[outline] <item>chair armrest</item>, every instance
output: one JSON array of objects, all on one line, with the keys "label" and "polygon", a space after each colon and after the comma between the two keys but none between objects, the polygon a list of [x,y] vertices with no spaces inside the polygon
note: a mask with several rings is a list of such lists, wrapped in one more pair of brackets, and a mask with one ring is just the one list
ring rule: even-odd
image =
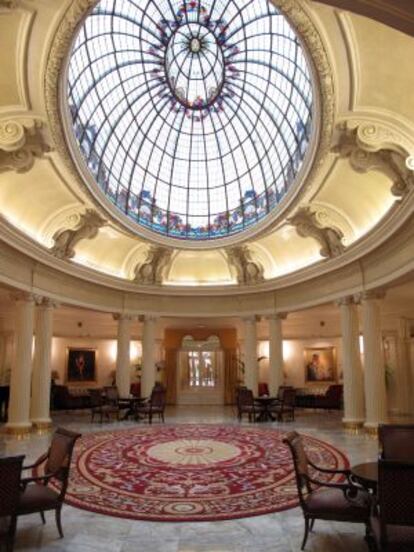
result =
[{"label": "chair armrest", "polygon": [[45,453],[34,463],[30,465],[24,466],[23,465],[22,470],[26,470],[34,468],[38,466],[44,462],[47,458],[49,454],[49,452]]},{"label": "chair armrest", "polygon": [[57,471],[39,476],[30,477],[26,478],[22,478],[20,483],[22,487],[24,490],[29,483],[43,482],[43,484],[45,484],[51,479],[56,476],[59,470],[55,470]]},{"label": "chair armrest", "polygon": [[351,471],[348,469],[343,469],[343,470],[324,468],[321,467],[316,465],[308,459],[307,458],[308,462],[314,469],[323,473],[338,474],[342,474],[346,476],[348,479],[351,474]]}]

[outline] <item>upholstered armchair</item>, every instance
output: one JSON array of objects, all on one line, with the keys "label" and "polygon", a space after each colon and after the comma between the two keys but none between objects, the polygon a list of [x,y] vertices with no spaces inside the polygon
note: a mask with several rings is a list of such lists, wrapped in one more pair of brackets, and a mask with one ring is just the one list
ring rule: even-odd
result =
[{"label": "upholstered armchair", "polygon": [[[56,522],[60,537],[63,538],[63,532],[61,522],[61,511],[68,484],[69,473],[72,454],[76,441],[81,435],[58,427],[53,436],[49,450],[33,464],[28,466],[24,467],[25,470],[42,468],[40,475],[29,477],[21,480],[23,488],[19,500],[17,508],[17,516],[35,513],[40,513],[43,523],[45,523],[44,511],[55,510]],[[53,482],[53,487],[49,484]]]},{"label": "upholstered armchair", "polygon": [[17,510],[21,489],[20,483],[21,481],[22,465],[24,456],[9,457],[0,458],[0,548],[3,543],[7,552],[12,552],[14,547],[14,539],[16,530]]},{"label": "upholstered armchair", "polygon": [[[303,512],[305,523],[305,531],[301,549],[304,550],[309,533],[313,528],[315,519],[362,523],[368,526],[370,514],[370,507],[371,501],[368,493],[355,486],[350,482],[350,470],[333,470],[317,466],[310,461],[306,454],[301,436],[296,432],[291,432],[282,440],[289,448],[292,455],[300,504]],[[326,474],[339,474],[344,477],[345,483],[333,483],[322,481],[317,473]]]},{"label": "upholstered armchair", "polygon": [[247,414],[250,422],[256,421],[257,415],[261,413],[263,409],[260,404],[255,403],[254,398],[253,391],[244,387],[240,387],[238,390],[236,399],[237,403],[238,418],[241,422],[243,414]]},{"label": "upholstered armchair", "polygon": [[379,426],[378,433],[379,441],[382,451],[381,455],[383,459],[405,462],[410,463],[414,463],[414,425],[392,424],[383,424]]},{"label": "upholstered armchair", "polygon": [[158,415],[159,419],[163,422],[165,421],[164,414],[166,403],[166,390],[161,386],[155,386],[152,391],[149,400],[141,405],[137,405],[136,410],[136,415],[139,416],[148,417],[149,422],[151,425],[154,415]]},{"label": "upholstered armchair", "polygon": [[414,548],[414,462],[409,463],[397,461],[380,459],[378,466],[378,494],[373,506],[370,521],[371,532],[378,552],[413,552]]}]

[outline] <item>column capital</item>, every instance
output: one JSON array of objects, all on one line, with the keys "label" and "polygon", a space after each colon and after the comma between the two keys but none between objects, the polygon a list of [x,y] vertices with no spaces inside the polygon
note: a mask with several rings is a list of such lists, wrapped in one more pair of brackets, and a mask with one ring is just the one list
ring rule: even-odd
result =
[{"label": "column capital", "polygon": [[270,321],[271,320],[285,320],[288,316],[289,313],[285,312],[278,312],[266,316],[266,319]]},{"label": "column capital", "polygon": [[335,302],[336,306],[341,307],[339,306],[359,305],[361,301],[361,294],[355,294],[353,295],[345,296],[336,300]]},{"label": "column capital", "polygon": [[156,323],[159,317],[155,315],[151,314],[147,314],[149,315],[140,315],[139,320],[144,323],[147,322],[149,322]]},{"label": "column capital", "polygon": [[23,291],[15,291],[10,294],[10,296],[13,301],[17,303],[34,303],[36,299],[36,298],[35,294],[29,292]]},{"label": "column capital", "polygon": [[249,315],[251,316],[246,316],[242,317],[242,321],[246,323],[253,324],[253,323],[256,324],[257,322],[257,316],[255,315]]},{"label": "column capital", "polygon": [[113,320],[118,321],[125,320],[129,321],[133,321],[137,320],[137,316],[135,315],[128,314],[124,313],[113,313]]},{"label": "column capital", "polygon": [[35,303],[37,308],[51,309],[55,309],[59,307],[60,303],[57,301],[49,297],[45,296],[35,295],[34,298]]}]

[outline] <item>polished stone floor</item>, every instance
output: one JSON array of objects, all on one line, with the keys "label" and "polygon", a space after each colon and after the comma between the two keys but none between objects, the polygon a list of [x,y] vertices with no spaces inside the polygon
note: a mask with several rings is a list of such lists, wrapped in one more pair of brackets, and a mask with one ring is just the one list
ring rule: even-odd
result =
[{"label": "polished stone floor", "polygon": [[[299,552],[303,533],[303,518],[299,508],[279,513],[229,521],[193,523],[168,523],[132,521],[109,517],[64,506],[62,515],[65,538],[59,539],[52,513],[46,513],[47,523],[43,526],[39,515],[32,515],[19,518],[15,550],[55,552],[258,552]],[[293,428],[331,443],[348,455],[351,464],[376,459],[378,448],[376,440],[364,435],[353,435],[342,431],[339,413],[333,413],[301,410],[297,412],[296,422],[270,425],[288,430]],[[362,526],[343,523],[317,521],[306,547],[306,552],[367,552],[367,547],[363,539],[364,530]],[[232,407],[171,407],[166,414],[167,423],[215,423],[238,424]],[[46,449],[51,434],[32,435],[23,441],[0,435],[0,456],[24,453],[27,461],[35,460]],[[117,427],[133,427],[136,422],[129,421],[109,424],[89,423],[89,412],[65,413],[56,414],[53,418],[54,423],[83,433]]]}]

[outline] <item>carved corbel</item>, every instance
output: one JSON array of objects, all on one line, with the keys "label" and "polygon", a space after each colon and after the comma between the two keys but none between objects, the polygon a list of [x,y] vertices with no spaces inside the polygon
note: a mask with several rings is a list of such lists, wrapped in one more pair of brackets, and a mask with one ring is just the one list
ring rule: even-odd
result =
[{"label": "carved corbel", "polygon": [[242,284],[250,285],[260,283],[264,281],[264,268],[257,260],[253,260],[249,248],[245,245],[231,247],[226,250],[226,254],[228,262],[236,270],[237,280],[238,284]]},{"label": "carved corbel", "polygon": [[34,163],[35,159],[43,157],[45,153],[50,151],[50,147],[45,141],[42,131],[43,123],[39,121],[31,119],[25,119],[17,121],[0,121],[0,173],[9,170],[14,170],[20,173],[26,172],[31,169]]},{"label": "carved corbel", "polygon": [[312,211],[310,207],[303,207],[296,212],[288,221],[291,225],[295,227],[298,235],[301,237],[311,237],[317,240],[321,246],[320,253],[322,257],[329,258],[335,258],[342,254],[345,250],[345,246],[343,242],[344,235],[340,229],[333,227],[322,227],[317,218],[316,213]]},{"label": "carved corbel", "polygon": [[173,252],[171,249],[165,247],[152,245],[147,251],[145,260],[137,265],[134,271],[134,277],[133,281],[139,284],[150,285],[162,285],[164,277],[171,260]]},{"label": "carved corbel", "polygon": [[75,255],[75,247],[80,241],[86,239],[90,240],[95,238],[98,234],[100,228],[104,226],[106,222],[97,212],[91,209],[87,209],[86,212],[79,217],[79,221],[75,227],[71,229],[62,229],[57,231],[53,236],[54,244],[50,251],[55,256],[60,259],[72,259]]},{"label": "carved corbel", "polygon": [[414,175],[413,168],[410,168],[410,146],[402,136],[382,125],[370,123],[354,122],[344,122],[338,127],[339,133],[339,138],[332,151],[343,158],[348,158],[353,169],[362,174],[372,170],[378,170],[387,175],[393,182],[391,192],[395,197],[403,198],[414,184]]}]

